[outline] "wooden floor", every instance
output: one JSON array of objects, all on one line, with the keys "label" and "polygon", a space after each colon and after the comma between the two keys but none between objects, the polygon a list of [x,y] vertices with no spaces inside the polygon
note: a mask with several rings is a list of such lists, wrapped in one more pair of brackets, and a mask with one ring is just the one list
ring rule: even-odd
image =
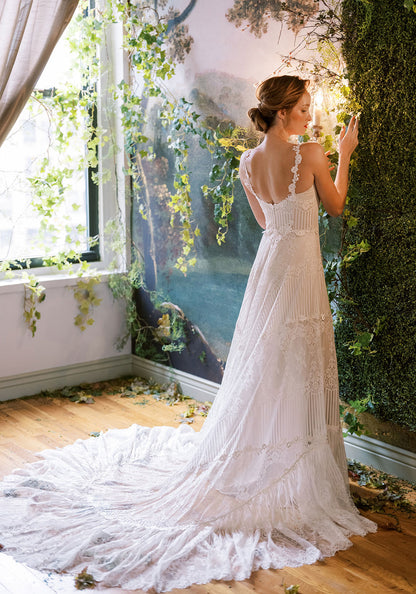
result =
[{"label": "wooden floor", "polygon": [[[300,588],[287,591],[302,594],[328,593],[369,594],[380,594],[392,592],[416,592],[416,518],[410,519],[404,514],[399,515],[401,532],[391,529],[391,523],[386,515],[369,515],[379,524],[379,532],[364,537],[353,537],[353,547],[321,562],[299,568],[279,570],[261,570],[254,573],[249,580],[241,582],[215,582],[202,586],[193,586],[185,590],[173,590],[173,594],[272,594],[283,593],[291,584]],[[133,398],[122,398],[115,394],[95,397],[95,404],[80,404],[62,398],[36,397],[0,403],[0,475],[3,476],[12,470],[36,459],[34,452],[68,444],[79,438],[88,438],[91,433],[112,428],[123,428],[135,423],[149,426],[162,425],[177,426],[182,412],[187,408],[186,404],[179,404],[171,407],[146,395]],[[198,416],[192,425],[198,430],[202,425],[203,418]],[[125,590],[111,588],[105,592],[127,593]]]}]

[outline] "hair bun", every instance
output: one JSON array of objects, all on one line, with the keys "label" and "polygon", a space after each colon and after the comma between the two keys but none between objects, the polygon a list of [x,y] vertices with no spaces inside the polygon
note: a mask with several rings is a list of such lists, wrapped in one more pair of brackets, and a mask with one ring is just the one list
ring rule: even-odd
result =
[{"label": "hair bun", "polygon": [[248,115],[254,125],[256,130],[266,133],[270,127],[274,118],[275,117],[268,117],[264,114],[262,109],[260,109],[261,104],[259,102],[259,107],[252,108],[248,111]]}]

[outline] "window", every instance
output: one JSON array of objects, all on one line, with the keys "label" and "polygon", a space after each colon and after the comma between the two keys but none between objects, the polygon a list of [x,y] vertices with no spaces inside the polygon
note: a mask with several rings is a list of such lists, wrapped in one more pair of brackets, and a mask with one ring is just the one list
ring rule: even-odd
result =
[{"label": "window", "polygon": [[[99,260],[98,242],[91,241],[90,237],[98,237],[98,188],[93,180],[94,170],[86,165],[88,122],[77,99],[81,97],[82,81],[80,70],[74,67],[72,54],[69,48],[69,38],[74,28],[70,25],[54,50],[47,65],[36,86],[35,91],[6,140],[0,148],[0,261],[16,261],[25,267],[30,259],[30,267],[46,265],[53,256],[61,254],[82,254],[82,259]],[[59,118],[60,107],[70,113],[72,118]],[[55,107],[59,119],[53,117]],[[96,111],[95,106],[89,106],[90,110]]]}]

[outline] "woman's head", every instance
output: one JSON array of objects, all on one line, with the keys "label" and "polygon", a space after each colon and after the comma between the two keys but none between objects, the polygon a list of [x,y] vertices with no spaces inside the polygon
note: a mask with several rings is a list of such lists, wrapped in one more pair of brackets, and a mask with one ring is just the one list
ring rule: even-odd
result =
[{"label": "woman's head", "polygon": [[252,108],[247,112],[256,129],[265,133],[274,125],[277,113],[281,110],[290,111],[299,101],[306,92],[309,84],[308,80],[301,79],[296,76],[283,75],[271,77],[263,81],[258,87],[256,92],[256,96],[259,101],[257,108]]}]

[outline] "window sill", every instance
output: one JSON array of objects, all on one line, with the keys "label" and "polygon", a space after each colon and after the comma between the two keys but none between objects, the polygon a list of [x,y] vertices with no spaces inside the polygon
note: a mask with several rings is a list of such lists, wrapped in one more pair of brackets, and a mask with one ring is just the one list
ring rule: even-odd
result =
[{"label": "window sill", "polygon": [[[123,272],[123,270],[94,269],[95,270],[85,274],[81,277],[77,276],[76,272],[71,274],[57,271],[44,274],[36,274],[37,281],[42,285],[47,289],[61,287],[71,287],[76,285],[77,281],[81,278],[86,278],[98,275],[100,276],[100,282],[106,282],[111,275]],[[6,294],[21,293],[22,289],[25,284],[23,278],[15,277],[10,279],[4,279],[0,280],[0,296]]]}]

